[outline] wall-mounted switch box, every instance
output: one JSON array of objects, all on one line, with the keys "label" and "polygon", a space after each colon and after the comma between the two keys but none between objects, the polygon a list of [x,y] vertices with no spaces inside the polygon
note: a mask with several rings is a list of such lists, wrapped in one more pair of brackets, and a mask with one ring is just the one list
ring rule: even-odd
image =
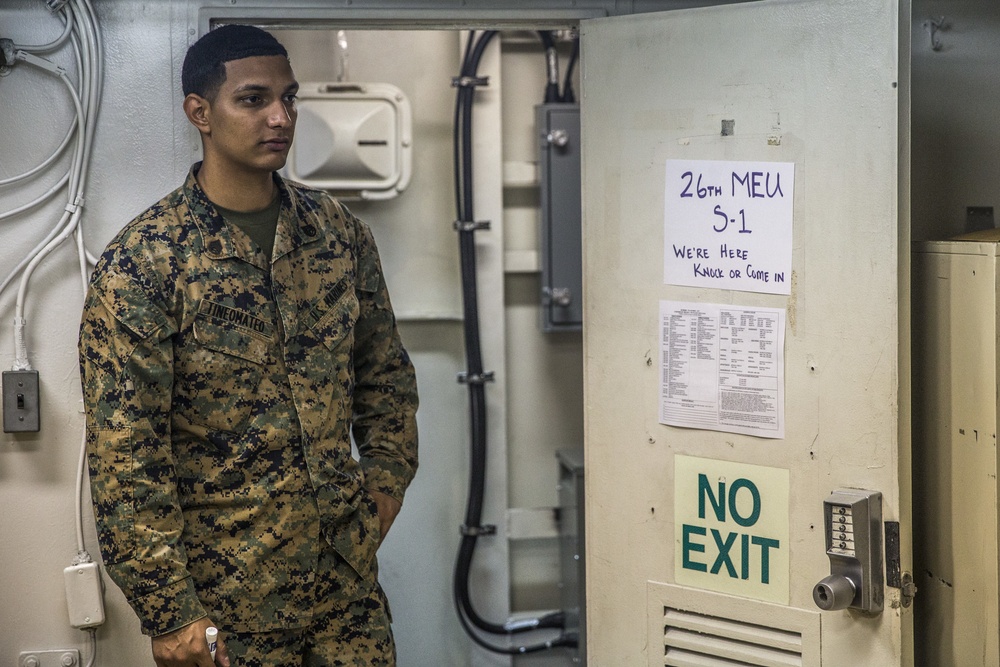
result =
[{"label": "wall-mounted switch box", "polygon": [[33,370],[22,370],[20,371],[6,371],[2,373],[3,425],[4,432],[12,433],[17,432],[36,432],[40,430],[39,394],[39,385],[38,372]]}]

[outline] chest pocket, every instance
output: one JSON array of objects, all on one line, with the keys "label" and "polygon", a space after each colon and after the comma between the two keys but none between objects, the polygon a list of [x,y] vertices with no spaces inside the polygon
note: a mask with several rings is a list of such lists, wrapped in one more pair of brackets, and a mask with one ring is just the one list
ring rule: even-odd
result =
[{"label": "chest pocket", "polygon": [[269,358],[267,338],[233,325],[224,323],[200,313],[196,318],[192,328],[193,344],[186,345],[175,370],[177,381],[175,393],[175,409],[179,410],[190,423],[201,425],[209,429],[240,433],[244,430],[257,396],[258,389]]}]

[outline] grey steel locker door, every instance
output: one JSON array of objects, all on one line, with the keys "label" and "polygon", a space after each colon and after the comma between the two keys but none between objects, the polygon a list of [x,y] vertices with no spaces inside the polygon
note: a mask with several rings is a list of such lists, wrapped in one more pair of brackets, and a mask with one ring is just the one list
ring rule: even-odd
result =
[{"label": "grey steel locker door", "polygon": [[[892,568],[910,568],[908,248],[908,3],[861,0],[811,0],[749,3],[582,22],[582,173],[583,178],[588,660],[597,665],[680,665],[761,664],[889,667],[912,664],[911,613]],[[789,294],[664,284],[665,164],[670,160],[792,163],[794,167]],[[659,308],[662,301],[784,310],[784,437],[773,438],[660,424],[662,322]],[[823,503],[837,488],[880,491],[882,521],[899,524],[901,548],[875,554],[885,582],[878,587],[885,608],[872,614],[852,610],[820,611],[811,595],[815,584],[829,574]],[[784,534],[765,540],[753,528],[682,533],[683,513],[710,491],[729,483],[731,517],[747,519],[746,488]],[[700,498],[686,493],[692,474],[701,475]],[[753,551],[742,545],[774,545]]]}]

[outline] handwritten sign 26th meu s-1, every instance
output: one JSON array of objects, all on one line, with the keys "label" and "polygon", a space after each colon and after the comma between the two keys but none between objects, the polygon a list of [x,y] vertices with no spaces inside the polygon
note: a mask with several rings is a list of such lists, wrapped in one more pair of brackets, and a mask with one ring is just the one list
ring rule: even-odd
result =
[{"label": "handwritten sign 26th meu s-1", "polygon": [[791,272],[794,163],[666,160],[664,283],[669,284],[789,295],[791,284]]}]

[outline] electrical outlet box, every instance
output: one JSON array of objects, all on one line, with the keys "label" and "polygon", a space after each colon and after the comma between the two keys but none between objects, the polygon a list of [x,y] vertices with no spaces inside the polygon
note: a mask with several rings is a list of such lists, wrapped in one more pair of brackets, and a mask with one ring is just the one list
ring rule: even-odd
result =
[{"label": "electrical outlet box", "polygon": [[39,381],[38,372],[33,370],[21,370],[2,372],[3,412],[3,430],[8,433],[21,432],[36,432],[40,430],[39,387]]},{"label": "electrical outlet box", "polygon": [[96,627],[104,623],[103,592],[98,563],[91,562],[71,566],[64,569],[64,575],[68,610],[70,619],[70,623],[73,627],[83,629]]}]

